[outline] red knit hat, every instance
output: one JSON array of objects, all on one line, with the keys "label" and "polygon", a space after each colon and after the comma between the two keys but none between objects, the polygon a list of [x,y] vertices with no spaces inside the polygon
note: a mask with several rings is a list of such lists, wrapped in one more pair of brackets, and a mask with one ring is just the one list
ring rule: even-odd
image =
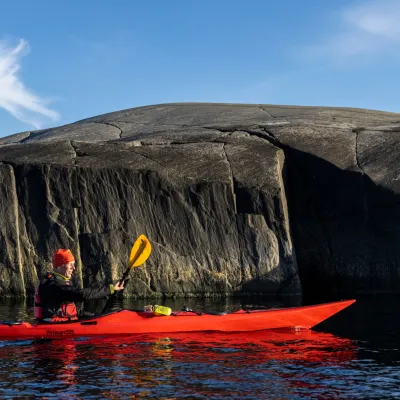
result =
[{"label": "red knit hat", "polygon": [[53,267],[57,267],[61,266],[70,262],[74,262],[75,260],[70,250],[68,249],[59,249],[54,253],[53,258]]}]

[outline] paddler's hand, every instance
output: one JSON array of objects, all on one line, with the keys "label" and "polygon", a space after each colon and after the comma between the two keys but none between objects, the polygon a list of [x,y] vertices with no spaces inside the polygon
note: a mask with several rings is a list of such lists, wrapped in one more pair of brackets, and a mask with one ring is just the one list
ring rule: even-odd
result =
[{"label": "paddler's hand", "polygon": [[119,291],[124,289],[124,283],[123,281],[121,285],[119,282],[121,281],[118,280],[113,283],[114,291]]}]

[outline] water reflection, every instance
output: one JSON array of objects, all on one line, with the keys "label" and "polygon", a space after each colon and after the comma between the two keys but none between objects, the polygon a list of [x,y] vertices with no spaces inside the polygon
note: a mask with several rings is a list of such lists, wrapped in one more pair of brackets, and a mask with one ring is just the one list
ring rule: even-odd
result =
[{"label": "water reflection", "polygon": [[33,321],[33,301],[28,300],[24,299],[0,299],[0,320],[5,321],[3,320],[14,321]]},{"label": "water reflection", "polygon": [[217,333],[195,334],[177,334],[165,336],[139,336],[27,342],[10,357],[10,348],[0,348],[0,360],[12,374],[5,376],[4,369],[0,374],[0,389],[5,393],[5,381],[9,393],[15,396],[41,393],[45,396],[54,393],[85,397],[90,395],[110,398],[137,395],[147,397],[172,398],[178,394],[208,398],[215,394],[237,398],[254,398],[255,394],[261,399],[272,382],[280,393],[288,395],[298,388],[315,389],[315,385],[293,378],[297,373],[295,368],[324,368],[343,365],[355,357],[356,348],[351,341],[328,334],[309,332],[258,332],[250,334],[221,334]]},{"label": "water reflection", "polygon": [[[146,398],[169,399],[186,397],[200,399],[218,398],[241,399],[292,399],[325,398],[352,399],[400,397],[400,345],[398,337],[398,311],[394,303],[363,307],[359,302],[318,327],[335,334],[320,332],[261,332],[228,334],[220,333],[206,333],[142,335],[107,338],[83,338],[72,340],[0,342],[0,398],[40,397],[45,398]],[[236,300],[210,304],[183,301],[167,304],[177,310],[183,305],[199,310],[231,311],[239,307]],[[21,306],[12,302],[0,307],[0,319],[26,319],[30,314],[29,302]],[[285,306],[277,301],[260,303],[250,300],[246,305]],[[134,301],[132,309],[141,305]]]}]

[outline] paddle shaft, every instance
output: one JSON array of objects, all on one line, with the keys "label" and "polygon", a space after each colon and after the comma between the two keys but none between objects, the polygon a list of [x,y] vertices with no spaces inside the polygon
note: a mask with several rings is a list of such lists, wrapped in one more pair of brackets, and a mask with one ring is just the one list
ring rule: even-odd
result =
[{"label": "paddle shaft", "polygon": [[119,282],[120,285],[126,280],[129,275],[130,272],[133,268],[136,261],[142,253],[144,249],[146,246],[146,242],[143,240],[140,246],[138,251],[135,256],[130,262],[129,267],[127,268]]},{"label": "paddle shaft", "polygon": [[[144,250],[146,246],[146,241],[142,239],[142,242],[137,252],[132,260],[130,261],[129,266],[124,273],[122,277],[119,281],[119,285],[123,284],[124,282],[127,278],[131,270],[136,265],[134,265],[137,260],[140,256]],[[101,313],[102,314],[104,314],[108,308],[108,307],[111,302],[111,300],[115,294],[115,291],[108,299]]]}]

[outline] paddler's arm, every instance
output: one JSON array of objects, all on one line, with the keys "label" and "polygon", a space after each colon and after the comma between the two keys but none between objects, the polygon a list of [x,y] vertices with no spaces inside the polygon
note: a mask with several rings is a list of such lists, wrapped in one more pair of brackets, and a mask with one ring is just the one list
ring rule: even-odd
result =
[{"label": "paddler's arm", "polygon": [[125,286],[119,285],[116,281],[116,283],[104,286],[99,288],[86,288],[80,289],[69,286],[53,286],[53,296],[58,298],[62,301],[78,302],[82,302],[88,300],[98,299],[106,297],[114,293],[114,291],[122,290]]}]

